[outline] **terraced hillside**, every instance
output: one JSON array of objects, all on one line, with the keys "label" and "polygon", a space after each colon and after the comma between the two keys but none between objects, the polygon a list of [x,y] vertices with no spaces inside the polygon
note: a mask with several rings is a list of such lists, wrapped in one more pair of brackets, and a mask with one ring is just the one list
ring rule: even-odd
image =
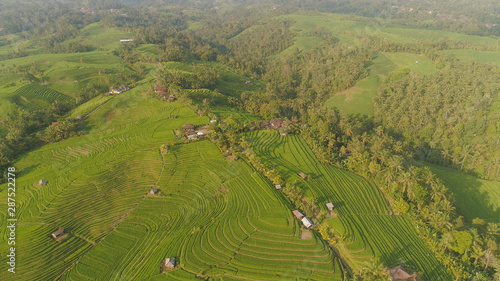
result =
[{"label": "terraced hillside", "polygon": [[12,98],[11,98],[14,103],[21,107],[31,110],[47,107],[51,105],[55,101],[63,102],[73,99],[59,92],[46,87],[34,84],[29,84],[24,86],[23,86],[15,91]]},{"label": "terraced hillside", "polygon": [[[321,165],[304,141],[298,136],[290,135],[286,137],[280,137],[276,131],[255,131],[248,135],[253,151],[267,164],[274,167],[282,174],[286,176],[287,181],[301,188],[307,198],[314,198],[322,209],[326,211],[326,203],[330,202],[334,204],[337,217],[331,217],[326,220],[328,224],[334,228],[337,234],[343,241],[339,246],[343,253],[356,265],[361,265],[365,262],[377,258],[389,267],[395,266],[403,262],[418,271],[423,280],[450,280],[445,270],[439,263],[432,252],[425,247],[424,243],[420,240],[408,219],[403,216],[391,215],[390,208],[383,195],[373,184],[354,174],[329,166]],[[310,180],[304,181],[297,173],[306,173]]]},{"label": "terraced hillside", "polygon": [[[290,217],[290,213],[283,200],[260,175],[255,173],[243,162],[230,162],[224,159],[217,148],[210,142],[205,141],[174,147],[164,158],[164,168],[156,185],[162,191],[157,195],[148,195],[114,232],[86,254],[79,263],[63,276],[62,280],[90,279],[95,280],[144,280],[151,278],[162,280],[178,280],[193,279],[196,275],[203,278],[229,276],[245,279],[280,279],[280,277],[310,276],[322,279],[341,279],[340,270],[328,248],[317,238],[310,240],[298,240],[297,225]],[[181,268],[168,274],[167,279],[160,277],[160,262],[171,255],[180,259]]]},{"label": "terraced hillside", "polygon": [[[199,116],[177,103],[166,103],[152,99],[146,99],[132,91],[116,97],[98,109],[87,120],[90,134],[42,147],[23,156],[14,165],[17,170],[17,251],[18,263],[16,276],[1,274],[1,280],[140,280],[194,280],[196,276],[221,278],[252,279],[312,278],[318,280],[341,280],[342,276],[338,260],[320,238],[301,241],[298,237],[298,224],[293,220],[285,199],[262,177],[242,161],[230,162],[222,156],[216,146],[207,141],[175,146],[165,155],[159,155],[159,145],[175,140],[173,130],[186,123],[201,124],[208,123],[208,118]],[[160,274],[160,264],[165,257],[175,256],[180,262],[179,268],[165,275]],[[130,107],[130,115],[103,120],[111,108],[118,112],[125,103]],[[59,228],[64,228],[68,236],[57,242],[50,235]],[[6,210],[6,184],[0,187],[1,208]],[[6,236],[1,236],[0,251],[6,252]],[[0,227],[5,228],[6,213],[0,212]],[[151,187],[160,188],[160,193],[156,195],[149,194]],[[37,186],[40,179],[47,180],[47,186]],[[7,272],[6,262],[0,266],[1,272]],[[174,112],[177,118],[170,118]]]}]

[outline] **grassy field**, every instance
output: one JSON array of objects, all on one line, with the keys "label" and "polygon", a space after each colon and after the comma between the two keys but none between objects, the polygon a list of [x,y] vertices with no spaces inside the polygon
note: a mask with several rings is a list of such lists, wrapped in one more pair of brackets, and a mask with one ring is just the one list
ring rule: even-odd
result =
[{"label": "grassy field", "polygon": [[483,63],[493,64],[499,66],[500,66],[500,51],[496,52],[486,52],[471,50],[445,50],[444,53],[449,54],[459,59],[469,61],[473,61]]},{"label": "grassy field", "polygon": [[339,14],[319,13],[311,13],[309,14],[303,14],[287,15],[286,17],[295,20],[294,30],[298,32],[309,33],[320,27],[325,28],[342,41],[349,44],[358,44],[362,43],[356,37],[359,35],[377,35],[388,40],[398,43],[415,43],[427,40],[433,41],[445,38],[451,40],[496,46],[499,46],[499,40],[495,38],[491,37],[476,36],[437,30],[430,30],[392,25],[388,20],[382,19],[370,19],[366,22],[366,18]]},{"label": "grassy field", "polygon": [[[281,56],[296,48],[302,51],[307,51],[324,41],[313,33],[323,27],[342,42],[351,45],[359,45],[363,44],[359,36],[368,35],[374,35],[396,43],[410,44],[442,39],[471,43],[471,49],[463,50],[447,50],[442,52],[451,54],[460,59],[485,63],[500,64],[498,52],[482,52],[473,50],[473,45],[485,45],[500,50],[500,40],[489,37],[474,36],[456,33],[434,30],[429,30],[397,26],[393,25],[389,22],[379,18],[376,22],[358,17],[337,14],[317,13],[286,15],[295,22],[291,29],[297,34],[293,45],[276,56]],[[335,107],[349,114],[356,114],[373,116],[373,107],[372,100],[381,81],[393,70],[407,68],[414,72],[425,74],[431,74],[437,71],[432,62],[422,54],[398,53],[377,53],[371,63],[366,67],[369,72],[369,76],[361,80],[353,87],[342,92],[332,94],[325,104],[329,108]]]},{"label": "grassy field", "polygon": [[[195,280],[197,276],[229,279],[282,279],[309,278],[317,280],[341,280],[342,274],[338,260],[321,239],[315,236],[310,240],[299,240],[298,225],[291,217],[290,208],[284,197],[273,189],[271,184],[242,161],[232,162],[225,159],[215,145],[207,141],[175,146],[163,158],[158,152],[159,145],[175,140],[173,130],[186,123],[208,124],[208,117],[200,117],[178,103],[168,103],[145,97],[138,88],[112,98],[104,103],[98,98],[77,109],[87,113],[89,108],[98,108],[83,122],[90,134],[41,147],[20,157],[13,165],[17,168],[16,193],[18,227],[17,236],[19,262],[16,275],[4,276],[1,280],[80,280],[84,279],[101,280],[119,279],[124,280]],[[160,274],[160,262],[171,255],[180,260],[180,268],[165,276]],[[52,241],[50,234],[59,228],[63,228],[70,234],[60,242]],[[6,202],[7,190],[3,184],[0,188],[0,202]],[[6,252],[6,236],[0,239],[0,252]],[[5,227],[6,213],[0,212],[0,227]],[[162,191],[157,195],[147,195],[152,186]],[[43,178],[49,183],[41,188],[35,184]],[[6,263],[0,265],[0,270],[6,272]],[[6,203],[1,203],[2,209],[6,210]]]},{"label": "grassy field", "polygon": [[[0,69],[0,118],[4,117],[7,113],[15,110],[20,101],[15,91],[20,87],[28,83],[20,72],[15,71],[21,66],[36,65],[42,78],[44,82],[48,83],[48,87],[70,97],[74,97],[77,92],[82,89],[91,81],[99,78],[106,74],[111,75],[131,71],[122,63],[121,59],[110,52],[120,46],[119,40],[133,36],[133,34],[113,29],[105,28],[98,23],[94,23],[84,28],[78,37],[67,41],[78,40],[96,46],[96,51],[81,53],[48,54],[41,52],[25,57],[3,60]],[[0,56],[5,51],[15,50],[21,46],[29,46],[30,41],[20,41],[12,44],[0,47]],[[137,48],[146,55],[155,55],[156,49],[149,45],[144,45]],[[49,103],[40,101],[32,103],[45,108]],[[17,103],[11,100],[16,99]]]},{"label": "grassy field", "polygon": [[17,104],[17,105],[26,109],[33,110],[50,106],[53,102],[58,101],[62,102],[71,100],[72,98],[46,87],[34,84],[30,84],[22,87],[16,90],[12,98],[12,101]]},{"label": "grassy field", "polygon": [[373,114],[373,106],[372,99],[377,95],[377,89],[381,82],[390,72],[396,68],[396,64],[391,61],[386,55],[378,53],[376,56],[368,67],[368,76],[360,81],[352,88],[336,94],[326,101],[325,105],[329,108],[337,107],[338,108],[349,114],[356,114],[372,116]]},{"label": "grassy field", "polygon": [[[335,229],[339,237],[344,237],[344,242],[339,246],[350,260],[357,266],[376,257],[388,267],[395,266],[402,262],[412,267],[419,272],[423,280],[450,280],[444,268],[439,263],[431,251],[427,249],[416,233],[409,221],[403,216],[390,215],[390,208],[383,195],[373,184],[354,174],[333,167],[320,164],[312,152],[300,137],[291,135],[283,138],[275,131],[258,131],[248,135],[253,150],[270,166],[274,167],[285,176],[289,183],[296,182],[307,198],[315,199],[319,207],[326,211],[325,203],[331,202],[336,206],[335,210],[339,217],[326,219],[328,223]],[[309,181],[304,181],[298,175],[301,171],[309,176]]]},{"label": "grassy field", "polygon": [[431,168],[434,173],[438,176],[449,190],[449,191],[455,195],[456,204],[459,212],[464,215],[465,219],[470,223],[473,219],[478,217],[487,221],[500,223],[500,182],[496,181],[483,180],[456,170],[436,165],[426,164]]}]

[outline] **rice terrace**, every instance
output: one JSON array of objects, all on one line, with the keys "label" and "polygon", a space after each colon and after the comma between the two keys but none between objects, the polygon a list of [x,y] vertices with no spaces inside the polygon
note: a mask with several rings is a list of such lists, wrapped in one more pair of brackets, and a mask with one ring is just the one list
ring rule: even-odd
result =
[{"label": "rice terrace", "polygon": [[313,280],[500,281],[500,15],[495,1],[479,0],[473,5],[464,0],[431,2],[408,0],[273,1],[111,0],[3,0],[0,7],[0,281],[93,280]]}]

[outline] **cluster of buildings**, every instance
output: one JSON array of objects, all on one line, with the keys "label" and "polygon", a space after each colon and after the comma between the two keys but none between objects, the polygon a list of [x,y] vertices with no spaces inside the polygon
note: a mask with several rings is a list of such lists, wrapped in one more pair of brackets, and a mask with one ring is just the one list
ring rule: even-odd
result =
[{"label": "cluster of buildings", "polygon": [[109,91],[106,95],[106,96],[120,94],[124,92],[129,90],[130,89],[129,87],[125,85],[122,85],[116,88],[113,86],[112,85],[109,89]]},{"label": "cluster of buildings", "polygon": [[308,229],[314,226],[314,225],[310,219],[306,217],[298,210],[293,210],[292,213],[297,219],[303,223],[304,227]]},{"label": "cluster of buildings", "polygon": [[175,96],[171,94],[167,93],[167,89],[165,87],[155,86],[153,89],[155,93],[157,93],[163,96],[164,99],[170,102],[175,101]]},{"label": "cluster of buildings", "polygon": [[184,131],[184,135],[189,139],[195,139],[199,137],[208,135],[211,132],[207,129],[201,128],[197,130],[195,130],[195,126],[192,124],[186,124],[182,126],[182,130]]}]

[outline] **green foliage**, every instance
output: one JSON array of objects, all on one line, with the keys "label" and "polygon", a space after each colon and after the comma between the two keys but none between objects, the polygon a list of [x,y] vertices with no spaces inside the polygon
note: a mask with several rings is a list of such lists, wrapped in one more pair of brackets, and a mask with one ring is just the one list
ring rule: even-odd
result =
[{"label": "green foliage", "polygon": [[494,107],[498,98],[496,90],[499,86],[500,77],[498,69],[492,66],[475,64],[457,63],[453,68],[442,70],[433,75],[424,76],[408,72],[394,74],[383,84],[375,101],[375,119],[383,124],[388,128],[401,134],[409,141],[415,142],[421,149],[417,155],[429,161],[474,171],[487,178],[500,178],[500,172],[496,163],[500,160],[498,150],[494,144],[500,133],[493,129],[500,120],[494,112]]},{"label": "green foliage", "polygon": [[467,250],[468,251],[472,243],[472,237],[470,233],[465,231],[452,231],[451,233],[453,237],[454,241],[450,244],[449,248],[456,252],[460,254],[464,254]]},{"label": "green foliage", "polygon": [[[294,135],[290,135],[284,138],[274,131],[258,131],[247,134],[247,138],[251,148],[266,166],[274,166],[279,173],[285,175],[286,187],[284,191],[296,206],[303,209],[307,214],[314,213],[306,202],[315,199],[320,210],[326,210],[325,204],[332,201],[335,207],[336,218],[326,216],[325,222],[333,228],[337,237],[344,237],[342,244],[345,252],[341,252],[354,269],[367,258],[376,257],[387,266],[397,265],[401,260],[416,267],[425,274],[423,278],[435,280],[448,280],[444,268],[440,267],[436,257],[424,246],[423,242],[412,227],[409,219],[405,216],[397,216],[389,214],[390,207],[386,202],[382,193],[373,185],[359,176],[331,166],[321,164],[313,153],[314,146],[310,149],[301,137]],[[307,181],[303,181],[297,174],[301,172],[305,173],[311,178]],[[412,241],[412,244],[401,244],[396,241]],[[431,273],[437,265],[440,271]],[[293,187],[288,183],[294,183]]]}]

